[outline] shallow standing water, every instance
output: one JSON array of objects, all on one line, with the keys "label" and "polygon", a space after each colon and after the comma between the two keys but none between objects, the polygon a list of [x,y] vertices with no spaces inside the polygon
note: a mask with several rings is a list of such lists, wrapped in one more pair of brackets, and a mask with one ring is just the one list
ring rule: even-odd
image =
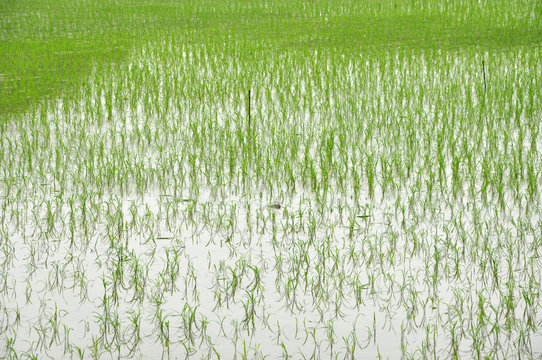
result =
[{"label": "shallow standing water", "polygon": [[[248,76],[240,59],[227,61],[211,49],[187,46],[148,48],[125,64],[113,66],[109,72],[94,74],[78,93],[66,95],[9,125],[2,143],[1,240],[0,322],[6,345],[1,354],[7,357],[17,354],[42,358],[187,358],[400,358],[542,357],[539,308],[541,234],[538,144],[541,137],[533,120],[542,116],[539,100],[522,69],[529,67],[539,76],[542,70],[529,50],[492,57],[490,96],[473,80],[481,55],[467,52],[384,51],[379,58],[366,55],[331,62],[330,54],[316,52],[300,58],[288,52],[272,57]],[[253,95],[249,125],[246,96],[248,87]]]}]

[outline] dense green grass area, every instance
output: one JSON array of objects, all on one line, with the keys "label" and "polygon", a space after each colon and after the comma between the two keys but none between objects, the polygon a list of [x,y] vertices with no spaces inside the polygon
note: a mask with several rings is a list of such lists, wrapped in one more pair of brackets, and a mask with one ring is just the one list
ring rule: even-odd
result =
[{"label": "dense green grass area", "polygon": [[136,47],[149,41],[158,41],[162,35],[169,34],[191,43],[217,43],[243,56],[253,56],[255,51],[272,51],[288,48],[303,52],[321,48],[352,52],[361,51],[368,47],[384,48],[415,47],[445,49],[473,46],[485,49],[519,46],[539,46],[542,38],[542,26],[539,6],[536,1],[481,1],[445,1],[426,3],[422,1],[236,1],[155,1],[112,0],[74,2],[62,0],[20,1],[11,0],[0,3],[0,38],[3,56],[0,60],[0,114],[4,115],[34,104],[47,97],[54,97],[60,88],[66,90],[82,81],[93,67],[120,61]]}]

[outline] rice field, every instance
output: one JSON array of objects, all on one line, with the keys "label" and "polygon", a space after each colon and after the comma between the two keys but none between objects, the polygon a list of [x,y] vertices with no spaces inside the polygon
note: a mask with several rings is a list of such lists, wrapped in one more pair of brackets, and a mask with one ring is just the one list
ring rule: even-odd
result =
[{"label": "rice field", "polygon": [[286,0],[246,1],[87,0],[73,3],[66,0],[6,0],[0,4],[0,106],[0,359],[542,359],[541,283],[542,279],[542,133],[542,7],[538,1],[422,1]]}]

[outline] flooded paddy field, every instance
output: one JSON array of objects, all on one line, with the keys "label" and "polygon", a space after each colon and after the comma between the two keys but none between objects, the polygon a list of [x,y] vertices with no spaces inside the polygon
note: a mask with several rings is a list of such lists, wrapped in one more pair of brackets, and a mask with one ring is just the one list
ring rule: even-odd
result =
[{"label": "flooded paddy field", "polygon": [[[0,357],[11,359],[370,359],[537,359],[542,357],[541,275],[542,223],[541,96],[540,9],[527,1],[499,16],[502,4],[470,3],[429,7],[415,1],[409,6],[389,1],[376,5],[345,2],[241,2],[233,0],[199,7],[158,1],[139,6],[123,0],[117,16],[151,14],[147,36],[125,47],[123,57],[96,57],[63,84],[62,67],[51,66],[50,96],[43,96],[39,81],[26,88],[25,76],[3,63],[0,84],[5,92],[11,111],[1,113],[0,160]],[[25,34],[24,21],[33,14],[6,19],[15,9],[3,5],[3,37],[14,43]],[[76,17],[72,26],[97,30],[92,16],[86,22]],[[450,10],[462,21],[443,17]],[[186,22],[170,25],[175,14]],[[57,8],[46,8],[44,14],[56,14]],[[366,24],[354,31],[347,25]]]}]

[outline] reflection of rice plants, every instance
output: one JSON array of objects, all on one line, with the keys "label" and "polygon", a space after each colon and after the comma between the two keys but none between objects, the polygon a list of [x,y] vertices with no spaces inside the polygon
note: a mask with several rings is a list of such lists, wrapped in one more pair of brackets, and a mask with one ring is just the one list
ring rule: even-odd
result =
[{"label": "reflection of rice plants", "polygon": [[0,265],[0,355],[6,358],[271,358],[541,358],[540,276],[541,214],[540,102],[542,66],[539,59],[540,24],[535,2],[440,3],[430,7],[420,2],[280,1],[249,3],[240,1],[163,3],[154,1],[71,4],[45,1],[34,4],[23,2],[0,5],[5,55],[0,61]]}]

